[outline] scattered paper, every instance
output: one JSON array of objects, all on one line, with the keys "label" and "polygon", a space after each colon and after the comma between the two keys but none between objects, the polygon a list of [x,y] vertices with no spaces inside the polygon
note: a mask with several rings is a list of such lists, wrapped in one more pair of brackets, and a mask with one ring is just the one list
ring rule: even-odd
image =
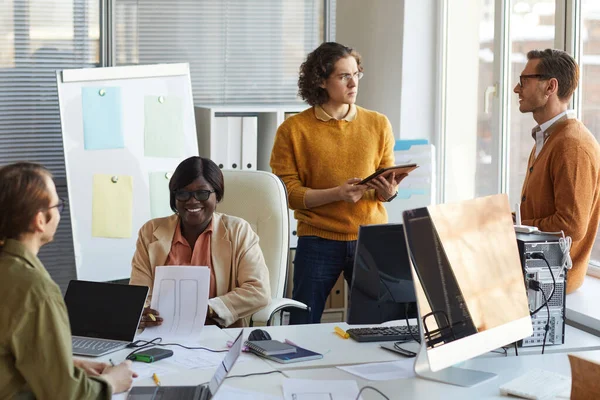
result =
[{"label": "scattered paper", "polygon": [[288,379],[283,380],[284,400],[344,400],[357,398],[359,391],[356,381],[352,380],[321,380],[299,379]]},{"label": "scattered paper", "polygon": [[169,216],[173,214],[173,211],[170,206],[170,199],[169,182],[171,173],[167,172],[151,172],[149,175],[149,188],[150,200],[151,218],[156,218]]},{"label": "scattered paper", "polygon": [[258,392],[240,389],[225,385],[220,387],[216,395],[211,399],[216,400],[224,400],[228,399],[245,400],[281,400],[284,398],[281,396],[271,395],[265,394]]},{"label": "scattered paper", "polygon": [[145,144],[145,156],[150,157],[181,158],[184,154],[184,136],[183,113],[183,103],[181,98],[173,96],[145,96],[144,101],[144,108],[145,118],[144,122]]},{"label": "scattered paper", "polygon": [[133,181],[131,176],[120,175],[94,174],[93,179],[92,210],[92,237],[120,238],[130,238],[132,233]]},{"label": "scattered paper", "polygon": [[360,365],[344,366],[338,366],[337,368],[370,381],[379,381],[399,379],[414,377],[414,359],[408,358],[405,360],[390,362],[364,364]]},{"label": "scattered paper", "polygon": [[205,322],[208,304],[210,273],[208,267],[192,266],[160,266],[156,268],[151,304],[151,308],[158,310],[163,320],[162,325],[156,327],[146,328],[140,337],[144,338],[155,337],[163,337],[163,342],[170,339],[185,340],[193,340],[198,338]]},{"label": "scattered paper", "polygon": [[89,150],[124,148],[124,142],[122,124],[121,89],[118,87],[83,87],[81,96],[84,139],[84,149]]},{"label": "scattered paper", "polygon": [[142,379],[151,377],[155,373],[160,377],[170,374],[177,373],[177,370],[166,367],[166,363],[160,363],[159,367],[157,363],[151,363],[133,362],[131,369],[137,373],[138,377],[133,379]]}]

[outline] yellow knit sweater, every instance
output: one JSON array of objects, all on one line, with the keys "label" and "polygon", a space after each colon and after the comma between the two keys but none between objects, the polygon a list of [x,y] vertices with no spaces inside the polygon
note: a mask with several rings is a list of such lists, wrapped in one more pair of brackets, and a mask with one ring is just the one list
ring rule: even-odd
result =
[{"label": "yellow knit sweater", "polygon": [[537,227],[543,232],[556,232],[562,230],[573,239],[571,251],[573,269],[567,273],[567,293],[571,293],[582,285],[586,273],[600,218],[600,145],[580,120],[568,119],[556,123],[549,128],[550,135],[536,159],[534,146],[529,159],[527,172],[522,191],[521,215],[523,224]]},{"label": "yellow knit sweater", "polygon": [[304,205],[305,194],[308,189],[326,189],[338,186],[353,178],[364,178],[378,169],[394,165],[394,139],[390,123],[386,117],[379,113],[358,107],[356,118],[352,121],[339,120],[321,121],[315,117],[315,109],[312,107],[286,120],[278,129],[272,152],[270,164],[274,174],[282,179],[288,190],[289,207],[295,210],[295,217],[298,221],[298,236],[318,236],[327,239],[345,241],[356,240],[359,225],[387,223],[387,213],[381,202],[376,199],[374,190],[368,190],[360,201],[353,203],[339,201],[309,209]]}]

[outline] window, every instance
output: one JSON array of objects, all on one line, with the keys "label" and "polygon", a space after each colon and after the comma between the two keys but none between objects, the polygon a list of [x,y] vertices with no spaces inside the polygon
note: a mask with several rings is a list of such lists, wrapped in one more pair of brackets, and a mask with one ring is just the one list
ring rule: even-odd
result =
[{"label": "window", "polygon": [[[57,188],[61,197],[67,197],[62,141],[56,84],[56,69],[97,66],[99,59],[99,0],[5,0],[0,3],[0,164],[25,160],[41,163],[50,169],[56,178]],[[53,243],[43,248],[39,255],[54,280],[65,290],[69,280],[75,278],[75,266],[69,216],[65,211]]]},{"label": "window", "polygon": [[117,65],[143,64],[166,62],[189,62],[194,99],[199,104],[210,105],[229,104],[291,103],[299,101],[296,95],[299,66],[309,52],[318,46],[325,38],[324,1],[320,0],[259,0],[243,2],[230,0],[176,1],[149,0],[142,2],[127,0],[115,0],[115,59]]},{"label": "window", "polygon": [[[581,91],[581,116],[582,120],[588,129],[600,140],[600,2],[593,0],[583,0],[581,6],[581,31],[579,35],[581,39],[581,57],[580,61],[581,75],[580,89]],[[598,235],[591,256],[591,264],[597,268],[591,268],[591,272],[595,272],[600,273],[600,235]]]}]

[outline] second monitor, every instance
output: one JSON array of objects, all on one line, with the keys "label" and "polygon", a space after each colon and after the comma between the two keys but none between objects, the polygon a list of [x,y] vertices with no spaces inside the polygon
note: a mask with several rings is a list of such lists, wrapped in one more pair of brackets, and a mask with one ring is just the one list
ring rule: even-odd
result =
[{"label": "second monitor", "polygon": [[408,252],[406,246],[403,224],[382,224],[374,225],[360,226],[358,236],[350,298],[350,303],[347,322],[351,324],[378,324],[389,321],[417,318],[416,299]]}]

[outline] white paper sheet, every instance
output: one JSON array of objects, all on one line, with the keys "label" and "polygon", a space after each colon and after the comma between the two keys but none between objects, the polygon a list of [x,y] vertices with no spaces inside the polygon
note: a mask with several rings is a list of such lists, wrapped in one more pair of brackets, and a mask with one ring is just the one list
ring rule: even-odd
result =
[{"label": "white paper sheet", "polygon": [[254,391],[245,390],[231,387],[231,386],[224,385],[219,388],[216,395],[211,400],[225,400],[229,399],[244,400],[281,400],[284,398],[282,396],[270,395]]},{"label": "white paper sheet", "polygon": [[159,378],[166,375],[177,373],[178,370],[167,367],[166,363],[162,363],[159,367],[156,362],[152,363],[134,362],[132,365],[131,369],[137,373],[139,377],[134,378],[134,382],[141,379],[152,377],[155,372]]},{"label": "white paper sheet", "polygon": [[414,377],[414,359],[408,358],[405,360],[380,363],[372,363],[359,365],[345,366],[338,366],[337,368],[370,381],[379,381],[390,380]]},{"label": "white paper sheet", "polygon": [[163,320],[162,326],[146,328],[139,338],[144,339],[149,339],[162,336],[164,342],[169,339],[186,340],[192,340],[198,337],[204,325],[207,312],[210,278],[209,268],[196,266],[160,266],[156,268],[151,307],[159,312]]},{"label": "white paper sheet", "polygon": [[321,380],[299,379],[284,379],[283,384],[284,400],[343,400],[354,399],[358,396],[359,390],[357,383],[353,380]]}]

